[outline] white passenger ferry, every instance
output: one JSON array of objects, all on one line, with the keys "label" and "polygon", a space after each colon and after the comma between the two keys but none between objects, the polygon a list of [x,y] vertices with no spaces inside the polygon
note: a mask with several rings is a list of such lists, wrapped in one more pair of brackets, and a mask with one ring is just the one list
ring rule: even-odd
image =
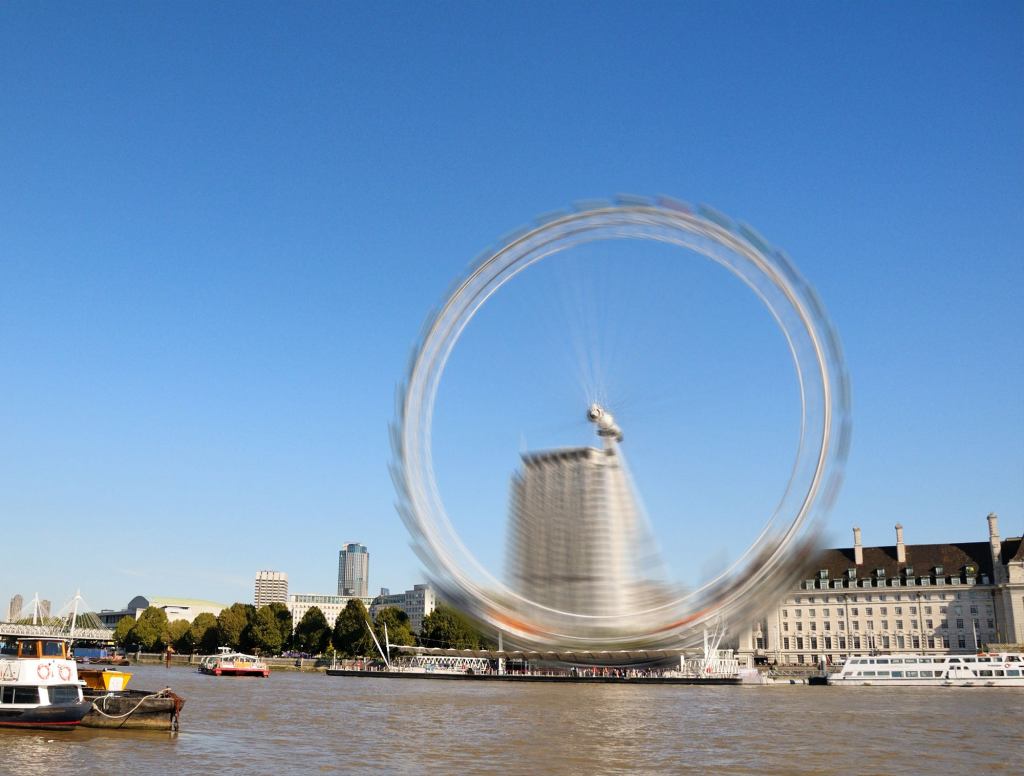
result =
[{"label": "white passenger ferry", "polygon": [[201,673],[219,676],[249,676],[268,677],[270,673],[268,664],[259,657],[238,652],[233,652],[227,647],[219,647],[219,654],[204,657],[198,666]]},{"label": "white passenger ferry", "polygon": [[84,701],[75,661],[68,657],[66,641],[53,638],[24,638],[18,640],[16,653],[10,657],[0,657],[0,727],[12,727],[58,729],[77,726],[92,707],[92,702]]},{"label": "white passenger ferry", "polygon": [[994,686],[1024,687],[1024,653],[983,653],[975,655],[951,655],[925,656],[908,654],[849,657],[839,672],[828,677],[829,685],[922,686]]}]

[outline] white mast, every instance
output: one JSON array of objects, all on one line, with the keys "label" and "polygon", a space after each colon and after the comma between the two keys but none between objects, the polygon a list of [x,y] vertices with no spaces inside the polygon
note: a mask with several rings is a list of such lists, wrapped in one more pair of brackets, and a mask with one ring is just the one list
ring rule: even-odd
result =
[{"label": "white mast", "polygon": [[81,601],[80,589],[78,589],[73,600],[70,623],[69,634],[69,641],[73,641],[75,628],[77,619],[77,611],[80,599]]}]

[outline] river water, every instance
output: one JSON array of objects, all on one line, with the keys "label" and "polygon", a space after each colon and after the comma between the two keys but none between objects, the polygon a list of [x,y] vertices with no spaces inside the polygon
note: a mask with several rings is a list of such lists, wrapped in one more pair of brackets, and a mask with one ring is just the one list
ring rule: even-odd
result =
[{"label": "river water", "polygon": [[318,673],[276,672],[267,679],[210,677],[184,667],[134,666],[132,688],[156,690],[169,685],[186,699],[179,734],[81,729],[69,731],[1,731],[0,773],[34,776],[38,774],[298,773],[607,774],[648,773],[784,774],[1021,773],[1024,763],[1024,690],[988,688],[839,688],[803,686],[731,687],[524,684],[328,677]]}]

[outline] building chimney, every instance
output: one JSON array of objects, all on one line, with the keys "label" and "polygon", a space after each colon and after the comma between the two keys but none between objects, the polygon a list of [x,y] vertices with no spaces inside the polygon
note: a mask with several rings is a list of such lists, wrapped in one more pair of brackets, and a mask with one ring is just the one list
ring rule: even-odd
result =
[{"label": "building chimney", "polygon": [[992,558],[994,582],[999,583],[1003,581],[1003,573],[1001,553],[1001,541],[998,528],[998,516],[994,513],[990,513],[987,518],[989,527],[990,553]]},{"label": "building chimney", "polygon": [[853,531],[854,537],[854,548],[855,564],[859,566],[863,564],[863,550],[861,542],[861,529],[858,527],[854,527]]},{"label": "building chimney", "polygon": [[896,543],[897,563],[906,563],[906,552],[903,534],[903,528],[901,524],[897,523],[895,526],[896,534]]}]

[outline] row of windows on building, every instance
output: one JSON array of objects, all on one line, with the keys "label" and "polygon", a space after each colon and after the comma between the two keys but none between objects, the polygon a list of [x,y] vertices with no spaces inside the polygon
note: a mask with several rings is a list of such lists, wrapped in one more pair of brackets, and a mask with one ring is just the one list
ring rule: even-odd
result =
[{"label": "row of windows on building", "polygon": [[[878,636],[822,637],[782,637],[782,647],[783,651],[798,650],[836,650],[905,649],[942,649],[956,647],[960,649],[967,648],[969,639],[963,634],[950,640],[938,635],[920,636],[916,635],[876,635]],[[764,649],[764,639],[758,636],[756,646]]]},{"label": "row of windows on building", "polygon": [[[877,621],[880,626],[878,630],[885,631],[894,630],[899,631],[908,630],[905,626],[908,621],[900,619],[892,621],[884,619]],[[972,624],[975,629],[986,627],[994,630],[994,618],[987,618],[983,620],[976,618],[972,618]],[[876,620],[865,620],[863,631],[875,631]],[[934,619],[925,619],[924,624],[924,629],[929,631],[936,630]],[[938,629],[950,630],[951,626],[946,618],[938,622]],[[860,620],[850,622],[850,631],[862,631]],[[955,628],[962,631],[965,627],[965,622],[963,618],[955,618]],[[920,630],[918,619],[910,619],[909,624],[909,630]],[[828,632],[833,630],[831,622],[826,621],[821,623],[823,632]],[[794,632],[804,632],[804,622],[794,622]],[[809,622],[808,632],[818,632],[818,622]],[[836,630],[843,633],[846,629],[846,623],[840,620],[836,625]],[[790,624],[787,620],[782,623],[782,632],[790,632]],[[895,628],[890,628],[890,624],[894,624]]]},{"label": "row of windows on building", "polygon": [[[932,614],[936,609],[939,614],[947,614],[948,606],[944,605],[938,606],[933,609],[933,605],[923,605],[921,608],[924,614]],[[848,608],[849,616],[858,616],[860,612],[860,606],[853,606]],[[904,606],[893,606],[893,614],[898,616],[904,614]],[[980,611],[979,605],[969,605],[969,614],[978,615]],[[918,614],[918,605],[912,605],[906,607],[909,614],[914,615]],[[878,606],[880,616],[885,616],[889,614],[889,606]],[[803,609],[797,608],[793,610],[793,618],[802,618]],[[954,614],[963,615],[963,609],[962,605],[953,605]],[[812,608],[807,610],[807,618],[815,618],[817,609]],[[829,618],[831,614],[831,608],[822,608],[822,617]],[[874,606],[864,607],[866,616],[872,616],[874,612]],[[789,609],[785,607],[782,611],[782,618],[786,620],[789,616]],[[993,609],[991,605],[985,605],[986,614],[991,614]],[[845,609],[837,609],[837,616],[841,616],[841,612],[846,611]]]}]

